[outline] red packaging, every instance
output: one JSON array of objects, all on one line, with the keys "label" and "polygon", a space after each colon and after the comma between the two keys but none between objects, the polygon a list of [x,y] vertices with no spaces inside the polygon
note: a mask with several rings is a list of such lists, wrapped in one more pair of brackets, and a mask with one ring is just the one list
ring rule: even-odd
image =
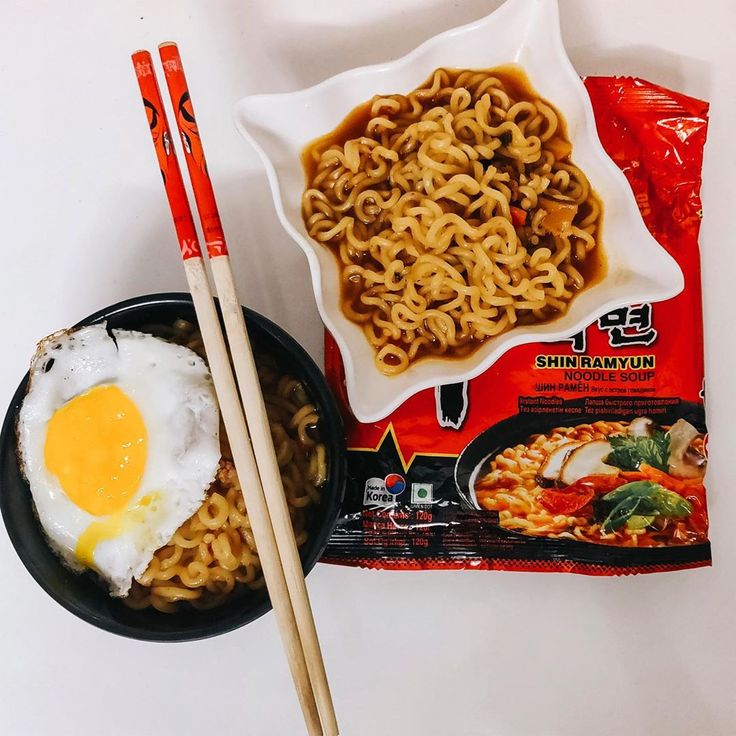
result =
[{"label": "red packaging", "polygon": [[[568,341],[517,346],[472,382],[420,392],[379,423],[361,424],[349,413],[340,354],[329,334],[326,339],[326,373],[341,401],[348,431],[348,484],[343,512],[322,560],[327,562],[388,569],[461,568],[575,572],[602,575],[670,570],[710,565],[705,491],[701,482],[707,448],[704,409],[702,311],[698,235],[702,215],[700,197],[702,155],[707,131],[708,104],[635,78],[587,78],[585,84],[592,102],[601,143],[629,180],[647,227],[679,264],[686,280],[683,292],[667,302],[635,305],[609,313]],[[607,481],[579,478],[597,442],[609,443],[603,460],[617,465]],[[573,449],[589,444],[586,450],[572,457]],[[530,492],[535,497],[528,509],[524,505]],[[564,485],[565,473],[575,481]]]}]

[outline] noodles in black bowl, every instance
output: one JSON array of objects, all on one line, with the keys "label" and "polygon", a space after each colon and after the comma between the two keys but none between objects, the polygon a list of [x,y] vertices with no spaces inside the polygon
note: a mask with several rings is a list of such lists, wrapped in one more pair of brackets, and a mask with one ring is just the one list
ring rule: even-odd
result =
[{"label": "noodles in black bowl", "polygon": [[[216,478],[202,507],[179,528],[169,544],[157,551],[147,570],[135,583],[128,599],[113,598],[93,571],[77,574],[63,565],[48,544],[36,515],[30,490],[19,466],[16,450],[16,418],[26,392],[27,376],[18,388],[6,415],[0,442],[0,506],[11,540],[24,564],[44,590],[72,613],[100,628],[122,635],[143,640],[176,641],[196,639],[220,634],[246,624],[269,610],[270,602],[261,575],[256,550],[226,441],[223,434],[222,455]],[[321,555],[338,514],[344,490],[345,452],[342,424],[331,393],[319,369],[303,349],[284,331],[257,313],[245,309],[247,327],[257,358],[259,373],[305,573],[309,572]],[[143,296],[106,308],[81,321],[80,326],[107,321],[108,328],[129,329],[152,333],[202,352],[190,295],[174,293]]]}]

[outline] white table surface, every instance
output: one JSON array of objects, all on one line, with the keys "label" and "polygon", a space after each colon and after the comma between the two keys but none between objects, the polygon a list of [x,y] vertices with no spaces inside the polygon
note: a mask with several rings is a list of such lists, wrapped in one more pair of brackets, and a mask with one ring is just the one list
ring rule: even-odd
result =
[{"label": "white table surface", "polygon": [[[708,477],[714,568],[686,572],[615,579],[521,573],[435,572],[377,572],[318,565],[308,580],[342,730],[346,736],[609,735],[723,736],[736,734],[736,577],[734,570],[736,499],[728,457],[733,448],[735,331],[733,327],[734,203],[736,100],[734,81],[736,6],[728,0],[670,1],[561,0],[563,32],[573,62],[581,74],[634,74],[712,101],[712,119],[705,164],[703,249],[711,464]],[[371,0],[269,0],[68,2],[0,0],[0,210],[2,218],[0,397],[7,402],[24,371],[37,339],[115,301],[145,293],[184,289],[185,284],[129,58],[131,51],[173,38],[182,48],[226,228],[233,243],[237,279],[252,306],[276,320],[319,356],[321,330],[302,253],[280,229],[257,158],[233,128],[233,102],[246,93],[295,90],[344,69],[401,55],[440,30],[480,17],[498,4],[492,0]],[[272,616],[217,639],[173,646],[141,643],[113,636],[78,620],[47,597],[21,565],[4,531],[0,531],[0,733],[6,736],[142,736],[166,734],[285,735],[302,733],[300,716]]]}]

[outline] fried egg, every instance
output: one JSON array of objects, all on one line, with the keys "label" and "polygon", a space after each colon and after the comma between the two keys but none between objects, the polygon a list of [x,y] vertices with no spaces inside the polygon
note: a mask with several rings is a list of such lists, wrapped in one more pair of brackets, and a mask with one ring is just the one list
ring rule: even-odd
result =
[{"label": "fried egg", "polygon": [[219,412],[207,363],[191,350],[144,333],[121,330],[108,331],[105,323],[52,334],[40,343],[31,364],[29,386],[17,421],[19,454],[39,518],[51,546],[73,570],[93,569],[106,581],[113,596],[126,596],[134,577],[143,573],[156,550],[168,542],[181,524],[199,508],[213,479],[220,459]]}]

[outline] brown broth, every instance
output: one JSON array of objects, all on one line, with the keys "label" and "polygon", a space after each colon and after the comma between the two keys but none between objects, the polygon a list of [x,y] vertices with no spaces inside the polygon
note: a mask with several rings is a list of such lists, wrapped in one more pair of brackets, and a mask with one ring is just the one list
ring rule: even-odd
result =
[{"label": "brown broth", "polygon": [[[333,146],[343,146],[348,141],[365,135],[365,129],[372,116],[371,108],[375,99],[392,95],[397,93],[387,93],[383,95],[377,95],[353,109],[333,130],[309,143],[302,152],[301,159],[305,175],[306,186],[309,187],[316,173],[318,163],[323,152]],[[572,163],[573,153],[565,119],[557,108],[536,92],[524,70],[519,65],[509,64],[492,69],[478,70],[498,78],[503,84],[510,97],[517,101],[528,101],[541,100],[554,111],[558,118],[559,126],[555,135],[544,144],[544,148],[556,150],[557,161]],[[597,246],[588,253],[583,261],[573,258],[574,264],[586,281],[581,292],[600,282],[607,273],[607,261],[601,244],[603,208],[601,200],[595,192],[591,190],[589,197],[597,202],[601,212],[595,237]],[[360,282],[342,282],[341,299],[343,306],[350,305],[355,312],[369,312],[368,308],[364,309],[359,296],[364,292]],[[465,344],[449,349],[442,357],[465,358],[488,339],[481,340],[471,339]],[[562,313],[552,310],[547,318],[540,320],[531,315],[520,316],[517,325],[549,323],[560,317]],[[466,70],[454,69],[445,69],[450,78],[450,85],[455,85],[459,75]],[[424,357],[438,356],[438,353],[425,348],[412,361],[412,365]],[[434,99],[428,97],[422,104],[425,111],[436,104]],[[332,251],[342,269],[338,249],[330,244],[324,244]],[[416,89],[431,86],[434,71],[425,82]],[[557,158],[557,151],[565,154]],[[576,298],[576,294],[569,303]]]}]

